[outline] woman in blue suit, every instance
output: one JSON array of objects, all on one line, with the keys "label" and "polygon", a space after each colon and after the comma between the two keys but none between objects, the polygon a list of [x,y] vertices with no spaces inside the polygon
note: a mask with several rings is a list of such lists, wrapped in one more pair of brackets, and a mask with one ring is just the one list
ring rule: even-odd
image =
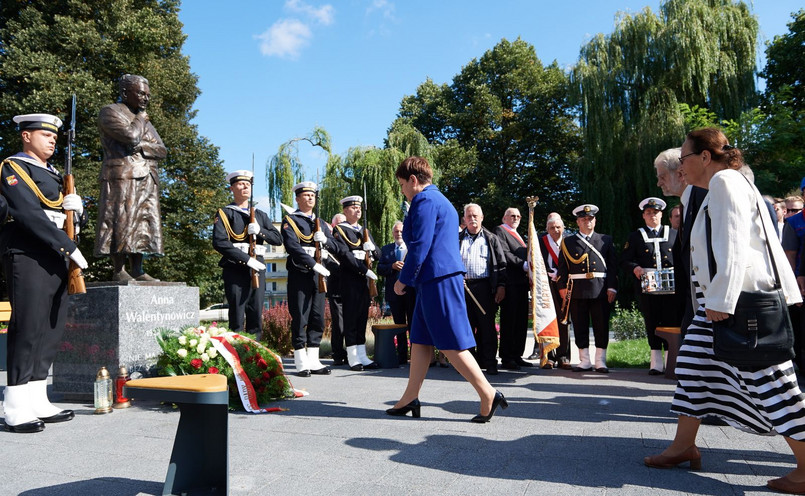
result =
[{"label": "woman in blue suit", "polygon": [[480,414],[472,418],[473,422],[484,423],[490,420],[498,406],[508,407],[505,397],[490,385],[468,349],[476,346],[466,313],[463,276],[464,268],[460,254],[458,240],[458,216],[455,209],[431,182],[433,173],[426,159],[414,156],[404,160],[394,174],[411,206],[403,228],[403,238],[408,248],[406,262],[394,286],[395,294],[402,295],[408,285],[417,289],[417,299],[410,331],[411,359],[408,385],[403,395],[393,408],[386,410],[388,415],[403,416],[410,411],[413,417],[420,417],[419,393],[428,370],[434,346],[443,352],[461,375],[474,387],[481,400]]}]

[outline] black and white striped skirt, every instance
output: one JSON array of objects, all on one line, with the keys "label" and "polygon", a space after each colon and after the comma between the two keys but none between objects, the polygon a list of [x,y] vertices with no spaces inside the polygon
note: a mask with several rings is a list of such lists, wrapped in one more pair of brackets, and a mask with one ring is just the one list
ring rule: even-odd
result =
[{"label": "black and white striped skirt", "polygon": [[709,415],[720,417],[729,424],[740,429],[760,434],[779,434],[800,441],[805,440],[805,397],[799,388],[793,365],[790,360],[780,364],[761,369],[739,368],[716,359],[713,352],[712,324],[706,320],[703,295],[694,280],[699,308],[686,334],[677,359],[676,372],[678,382],[671,408],[673,413],[699,418]]}]

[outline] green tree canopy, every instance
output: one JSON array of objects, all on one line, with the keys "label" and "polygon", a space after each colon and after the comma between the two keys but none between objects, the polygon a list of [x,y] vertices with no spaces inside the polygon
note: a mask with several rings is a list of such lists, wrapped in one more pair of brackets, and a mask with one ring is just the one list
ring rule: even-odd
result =
[{"label": "green tree canopy", "polygon": [[526,197],[535,195],[541,198],[536,210],[539,219],[554,209],[566,215],[577,190],[576,182],[570,171],[576,160],[580,142],[573,109],[567,100],[568,78],[555,62],[549,66],[543,66],[532,46],[519,38],[512,42],[504,39],[478,59],[474,59],[457,74],[450,85],[437,85],[430,78],[419,86],[415,94],[404,98],[400,105],[399,120],[412,125],[434,146],[434,166],[440,173],[438,184],[457,209],[471,201],[483,206],[488,226],[496,224],[507,207],[514,206],[526,211]]},{"label": "green tree canopy", "polygon": [[[196,76],[190,72],[188,58],[180,53],[185,39],[178,16],[178,0],[32,0],[24,2],[1,2],[0,7],[0,146],[5,157],[20,150],[19,138],[11,118],[18,113],[47,112],[66,118],[68,98],[75,92],[78,101],[77,132],[73,163],[79,193],[88,200],[89,225],[81,234],[80,250],[88,255],[93,251],[99,173],[102,155],[97,126],[97,116],[100,108],[117,100],[119,77],[126,73],[142,75],[150,81],[152,97],[148,113],[168,149],[168,156],[161,164],[161,203],[165,256],[163,260],[146,262],[149,273],[164,280],[183,281],[200,287],[202,303],[221,299],[223,292],[217,261],[218,257],[210,242],[212,213],[227,201],[224,173],[216,148],[189,123],[196,113],[192,106],[199,93]],[[86,273],[89,280],[109,279],[112,266],[105,260],[93,260]],[[63,149],[52,160],[57,165],[64,160]]]},{"label": "green tree canopy", "polygon": [[707,108],[721,120],[736,119],[754,103],[756,96],[754,82],[758,23],[744,3],[730,0],[667,0],[661,4],[658,16],[648,8],[636,14],[621,14],[611,35],[598,35],[581,49],[580,59],[572,73],[572,82],[580,107],[584,141],[584,153],[578,170],[583,200],[601,207],[599,226],[602,231],[611,233],[621,241],[640,221],[637,205],[642,198],[660,194],[652,165],[657,154],[665,149],[681,145],[686,130],[679,108],[680,103]]}]

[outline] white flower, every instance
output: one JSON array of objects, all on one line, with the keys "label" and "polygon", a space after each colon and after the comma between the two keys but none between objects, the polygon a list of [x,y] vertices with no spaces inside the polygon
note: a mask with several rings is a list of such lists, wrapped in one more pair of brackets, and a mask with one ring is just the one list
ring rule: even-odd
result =
[{"label": "white flower", "polygon": [[196,349],[199,354],[204,354],[206,349],[206,347],[205,343],[202,343],[198,345]]},{"label": "white flower", "polygon": [[219,328],[214,326],[212,326],[208,329],[208,334],[209,332],[210,336],[218,336],[220,333],[221,332]]},{"label": "white flower", "polygon": [[178,338],[178,340],[179,344],[184,345],[187,343],[187,339],[186,336],[183,335]]},{"label": "white flower", "polygon": [[197,329],[198,332],[202,332],[202,333],[206,331],[206,330],[205,326],[199,326]]},{"label": "white flower", "polygon": [[215,358],[218,354],[217,349],[212,347],[207,351],[207,352],[210,358]]},{"label": "white flower", "polygon": [[206,353],[202,353],[201,356],[201,360],[204,362],[206,362],[210,360],[210,356]]},{"label": "white flower", "polygon": [[193,347],[197,346],[198,342],[198,340],[196,339],[191,339],[189,343],[190,346]]},{"label": "white flower", "polygon": [[178,355],[183,358],[184,358],[187,356],[188,352],[186,349],[182,348],[178,350],[177,351],[177,355]]}]

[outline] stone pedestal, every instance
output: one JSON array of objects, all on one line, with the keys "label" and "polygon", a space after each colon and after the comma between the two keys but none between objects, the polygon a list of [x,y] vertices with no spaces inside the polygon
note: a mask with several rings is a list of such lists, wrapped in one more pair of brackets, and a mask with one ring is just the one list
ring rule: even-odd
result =
[{"label": "stone pedestal", "polygon": [[187,326],[196,326],[199,322],[199,293],[197,287],[189,287],[182,283],[150,282],[105,283],[87,283],[87,294],[70,295],[70,305],[65,332],[60,345],[60,350],[53,365],[53,391],[67,399],[90,400],[93,395],[93,385],[97,371],[102,366],[106,366],[114,380],[120,365],[126,366],[130,373],[138,371],[148,375],[161,351],[156,339],[160,329],[165,328],[177,330]]}]

